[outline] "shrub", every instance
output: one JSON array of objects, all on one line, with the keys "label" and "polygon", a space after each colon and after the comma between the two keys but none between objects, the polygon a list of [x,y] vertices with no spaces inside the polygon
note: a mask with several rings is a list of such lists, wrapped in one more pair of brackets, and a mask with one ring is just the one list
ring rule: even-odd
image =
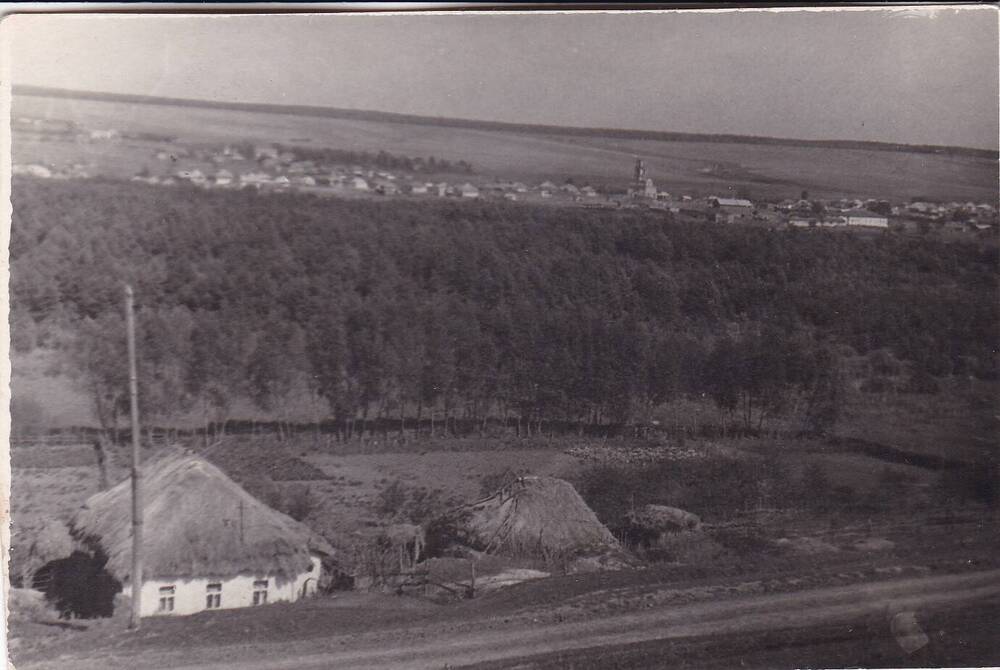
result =
[{"label": "shrub", "polygon": [[391,517],[399,515],[403,510],[407,500],[407,492],[405,486],[397,478],[380,491],[376,500],[376,511],[380,516]]},{"label": "shrub", "polygon": [[424,555],[429,558],[435,558],[447,556],[451,548],[457,546],[471,546],[473,542],[467,531],[467,513],[461,512],[454,512],[437,516],[428,522],[425,531],[425,538]]},{"label": "shrub", "polygon": [[393,480],[390,484],[381,490],[376,500],[376,513],[383,517],[392,519],[403,520],[416,524],[423,524],[434,518],[443,514],[451,507],[456,506],[456,501],[445,497],[440,490],[430,490],[424,487],[408,487],[398,480]]}]

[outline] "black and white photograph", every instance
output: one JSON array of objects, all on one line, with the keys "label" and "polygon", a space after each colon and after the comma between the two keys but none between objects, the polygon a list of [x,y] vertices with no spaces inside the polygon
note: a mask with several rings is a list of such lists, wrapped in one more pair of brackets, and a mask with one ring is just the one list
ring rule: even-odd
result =
[{"label": "black and white photograph", "polygon": [[3,544],[6,667],[22,670],[594,670],[998,667],[1000,659],[1000,9],[983,5],[695,8],[417,3],[113,6],[5,6],[0,28],[0,192],[9,336],[0,343],[0,390],[6,403]]}]

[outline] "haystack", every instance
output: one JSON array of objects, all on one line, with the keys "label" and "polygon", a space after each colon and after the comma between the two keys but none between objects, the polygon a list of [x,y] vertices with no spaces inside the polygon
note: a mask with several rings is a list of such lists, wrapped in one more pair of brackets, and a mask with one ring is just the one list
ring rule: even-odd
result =
[{"label": "haystack", "polygon": [[546,559],[558,555],[577,555],[600,553],[617,547],[617,543],[610,531],[605,527],[568,482],[553,477],[525,477],[517,480],[489,497],[466,506],[459,511],[467,517],[467,529],[479,546],[489,553]]},{"label": "haystack", "polygon": [[[143,580],[238,575],[248,573],[273,575],[290,579],[310,568],[310,554],[333,555],[333,550],[327,542],[307,527],[257,500],[213,465],[194,454],[175,454],[150,463],[144,468],[142,478],[143,512]],[[106,570],[123,584],[130,578],[132,556],[131,481],[127,479],[111,489],[92,496],[71,521],[71,531],[76,538],[101,551],[107,558]]]}]

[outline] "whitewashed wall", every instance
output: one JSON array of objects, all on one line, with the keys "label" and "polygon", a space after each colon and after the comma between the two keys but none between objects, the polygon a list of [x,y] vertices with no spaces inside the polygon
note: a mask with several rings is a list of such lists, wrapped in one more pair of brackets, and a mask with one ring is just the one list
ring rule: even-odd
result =
[{"label": "whitewashed wall", "polygon": [[[142,589],[141,616],[189,615],[206,610],[207,584],[212,583],[222,583],[220,610],[253,606],[254,581],[268,579],[267,603],[296,601],[304,595],[311,595],[315,592],[321,569],[320,557],[311,556],[312,570],[301,573],[291,580],[267,575],[243,574],[227,578],[208,577],[171,580],[158,579],[144,581]],[[172,612],[159,612],[160,587],[175,586],[174,599],[174,608]],[[130,594],[130,586],[126,584],[123,590],[126,595]]]},{"label": "whitewashed wall", "polygon": [[849,216],[848,221],[848,225],[853,226],[873,227],[882,228],[888,228],[888,222],[886,218],[880,217],[854,216]]}]

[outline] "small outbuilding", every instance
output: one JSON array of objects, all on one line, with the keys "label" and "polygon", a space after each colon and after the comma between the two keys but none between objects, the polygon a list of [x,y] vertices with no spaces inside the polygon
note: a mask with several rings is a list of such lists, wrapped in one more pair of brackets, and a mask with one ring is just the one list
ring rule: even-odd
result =
[{"label": "small outbuilding", "polygon": [[[333,557],[333,548],[311,529],[257,500],[215,466],[193,454],[177,454],[152,463],[144,468],[142,483],[143,497],[142,616],[191,614],[205,610],[249,607],[277,601],[294,601],[314,593],[321,578],[324,557]],[[92,496],[71,521],[72,536],[105,562],[102,568],[126,594],[131,594],[132,543],[131,480],[127,479],[109,490]]]}]

